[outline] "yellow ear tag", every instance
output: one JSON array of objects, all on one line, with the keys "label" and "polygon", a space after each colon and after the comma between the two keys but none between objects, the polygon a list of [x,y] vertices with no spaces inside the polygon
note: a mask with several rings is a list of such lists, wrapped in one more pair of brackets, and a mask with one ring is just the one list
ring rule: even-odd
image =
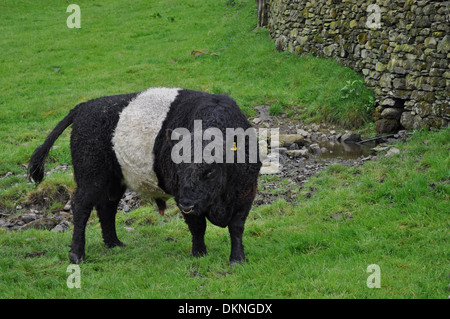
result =
[{"label": "yellow ear tag", "polygon": [[237,145],[235,141],[234,144],[232,148],[229,150],[236,151],[237,151]]}]

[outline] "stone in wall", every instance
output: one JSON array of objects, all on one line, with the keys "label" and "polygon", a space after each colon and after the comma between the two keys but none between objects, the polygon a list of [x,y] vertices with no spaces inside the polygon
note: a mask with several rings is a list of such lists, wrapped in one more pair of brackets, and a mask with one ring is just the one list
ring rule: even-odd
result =
[{"label": "stone in wall", "polygon": [[450,1],[414,0],[283,0],[271,0],[268,5],[268,29],[278,50],[286,50],[299,54],[311,53],[317,56],[335,58],[339,63],[359,71],[363,76],[367,85],[373,88],[376,97],[378,118],[376,126],[379,133],[389,133],[403,128],[412,129],[448,126],[450,119],[450,71],[449,67],[450,51]]}]

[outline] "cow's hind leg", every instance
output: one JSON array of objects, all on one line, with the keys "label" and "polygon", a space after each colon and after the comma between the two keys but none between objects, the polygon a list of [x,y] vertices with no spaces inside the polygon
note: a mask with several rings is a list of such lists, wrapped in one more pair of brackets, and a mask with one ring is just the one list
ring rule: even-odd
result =
[{"label": "cow's hind leg", "polygon": [[123,246],[123,244],[117,237],[115,226],[115,217],[119,201],[125,190],[124,187],[117,183],[113,186],[105,187],[90,187],[82,185],[76,188],[73,199],[73,217],[74,227],[69,258],[72,263],[78,264],[84,261],[85,257],[85,231],[87,222],[95,205],[101,223],[103,239],[107,247]]},{"label": "cow's hind leg", "polygon": [[96,208],[97,212],[100,222],[102,230],[102,234],[105,245],[108,248],[119,246],[126,246],[118,239],[115,226],[115,217],[117,212],[117,208],[121,198],[125,191],[125,187],[121,185],[120,181],[116,181],[111,183],[109,187],[108,192],[106,192],[101,196],[96,204]]},{"label": "cow's hind leg", "polygon": [[92,192],[87,188],[82,187],[78,187],[75,192],[72,201],[72,207],[74,228],[73,233],[70,252],[69,253],[69,258],[72,263],[78,264],[84,261],[85,255],[85,230],[87,222],[90,216],[92,210],[94,206],[96,194]]}]

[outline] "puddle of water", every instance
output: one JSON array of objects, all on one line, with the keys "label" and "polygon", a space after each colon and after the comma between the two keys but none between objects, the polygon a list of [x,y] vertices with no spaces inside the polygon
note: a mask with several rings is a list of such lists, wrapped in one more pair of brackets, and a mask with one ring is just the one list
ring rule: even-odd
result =
[{"label": "puddle of water", "polygon": [[366,157],[372,154],[371,148],[375,147],[377,143],[354,144],[350,144],[332,141],[320,141],[316,143],[322,148],[326,148],[326,151],[320,154],[318,158],[326,159],[341,158],[339,159],[347,160],[356,159],[362,156]]}]

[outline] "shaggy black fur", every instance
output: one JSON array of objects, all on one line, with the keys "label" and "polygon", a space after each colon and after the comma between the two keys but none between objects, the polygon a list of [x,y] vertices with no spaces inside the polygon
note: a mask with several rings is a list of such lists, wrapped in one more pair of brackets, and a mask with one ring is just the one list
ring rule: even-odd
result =
[{"label": "shaggy black fur", "polygon": [[117,237],[115,227],[115,216],[120,199],[125,191],[125,187],[122,183],[123,178],[120,167],[112,147],[111,139],[119,118],[120,113],[138,93],[104,97],[79,104],[60,122],[50,134],[42,145],[37,148],[30,159],[29,168],[29,176],[37,183],[42,181],[44,174],[44,162],[52,145],[65,128],[72,124],[71,143],[71,151],[74,176],[77,186],[76,190],[72,199],[72,205],[74,228],[69,258],[74,263],[79,263],[84,260],[85,232],[86,223],[95,205],[100,220],[104,242],[107,247],[121,246],[123,245]]},{"label": "shaggy black fur", "polygon": [[[242,241],[245,221],[256,193],[258,175],[261,163],[248,164],[248,154],[246,154],[246,163],[176,164],[170,159],[173,142],[167,139],[168,132],[176,128],[183,127],[193,132],[194,120],[199,119],[203,120],[203,130],[212,127],[219,128],[225,134],[225,128],[239,128],[247,129],[250,125],[243,113],[232,99],[224,95],[213,95],[197,91],[181,90],[173,102],[156,139],[153,151],[155,156],[154,170],[157,176],[161,189],[174,197],[191,232],[193,240],[192,255],[199,256],[206,254],[204,239],[206,227],[206,218],[216,225],[223,227],[228,226],[231,239],[231,252],[230,259],[232,263],[246,261]],[[124,246],[117,237],[115,227],[115,217],[119,201],[125,190],[123,175],[112,145],[112,137],[120,117],[120,113],[139,93],[110,96],[89,101],[78,105],[55,127],[43,144],[36,149],[31,158],[29,166],[29,176],[37,183],[42,181],[44,174],[44,162],[53,143],[68,126],[72,123],[71,152],[75,179],[77,187],[72,200],[74,224],[74,229],[69,258],[74,263],[81,263],[85,257],[85,226],[92,210],[96,206],[101,225],[104,242],[107,247]],[[156,202],[162,214],[166,206],[164,198],[157,198]]]},{"label": "shaggy black fur", "polygon": [[[247,149],[245,163],[201,164],[175,164],[171,159],[172,143],[167,141],[168,132],[180,127],[186,128],[192,133],[194,129],[194,120],[202,120],[202,130],[212,127],[220,129],[225,140],[226,128],[241,128],[245,130],[251,126],[247,119],[233,99],[225,95],[212,95],[207,93],[187,90],[182,90],[172,105],[160,132],[157,136],[154,149],[155,157],[155,169],[159,182],[159,186],[166,192],[172,195],[182,211],[193,237],[192,255],[197,256],[206,254],[206,247],[204,241],[204,237],[206,226],[206,218],[214,224],[221,227],[228,226],[232,245],[231,250],[230,263],[245,261],[245,256],[242,241],[245,221],[256,193],[258,175],[261,163],[249,163]],[[183,213],[184,207],[194,210],[188,214]]]}]

